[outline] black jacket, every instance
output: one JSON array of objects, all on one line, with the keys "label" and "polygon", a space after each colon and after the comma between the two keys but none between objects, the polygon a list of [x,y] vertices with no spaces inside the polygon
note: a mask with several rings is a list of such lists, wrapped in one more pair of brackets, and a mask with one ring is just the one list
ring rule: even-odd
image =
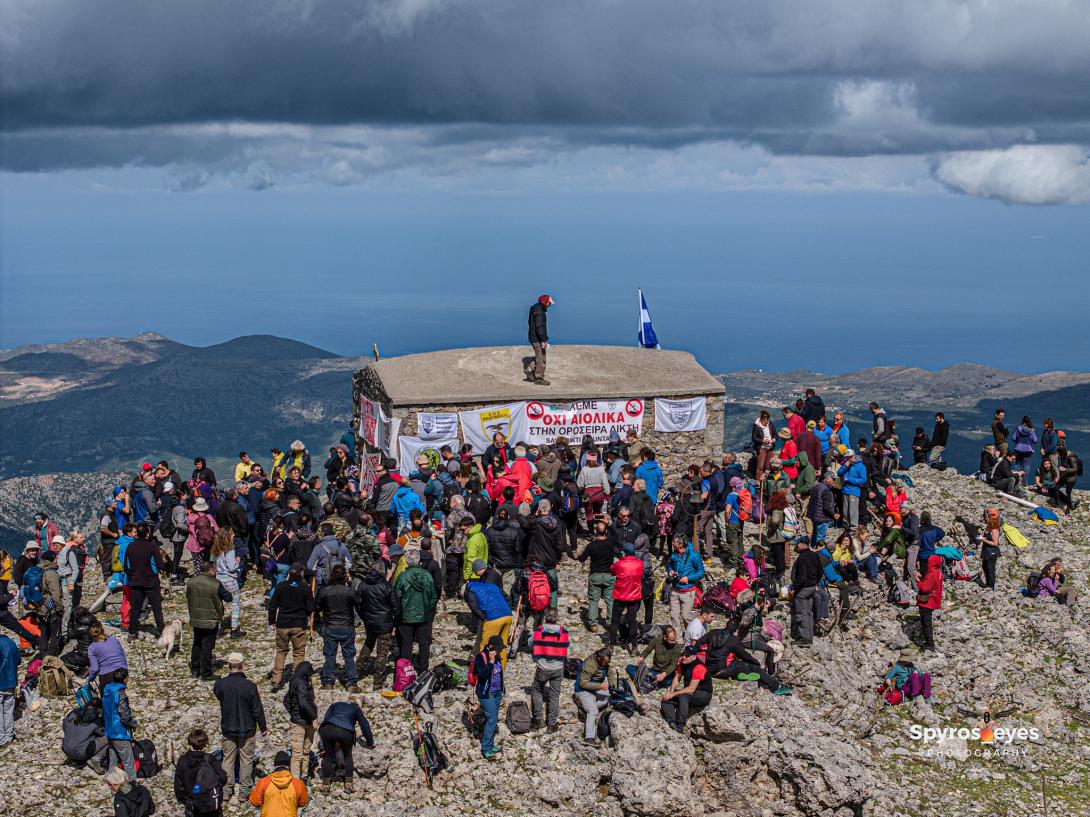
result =
[{"label": "black jacket", "polygon": [[[751,444],[755,452],[761,449],[764,441],[763,429],[758,422],[754,422],[751,429]],[[774,423],[770,419],[768,427],[774,449],[777,438],[777,430]]]},{"label": "black jacket", "polygon": [[130,783],[114,794],[113,801],[114,817],[149,817],[155,813],[155,804],[150,794],[146,788],[138,783]]},{"label": "black jacket", "polygon": [[809,587],[817,586],[822,578],[824,573],[819,555],[814,550],[804,550],[797,555],[792,566],[792,585],[796,591]]},{"label": "black jacket", "polygon": [[808,422],[813,421],[816,423],[819,417],[825,416],[826,410],[823,400],[819,395],[812,395],[806,398],[801,412],[803,419]]},{"label": "black jacket", "polygon": [[[368,633],[389,634],[394,626],[395,599],[392,588],[379,571],[372,568],[364,575],[358,594],[360,600],[358,608],[365,629]],[[437,581],[436,586],[440,587],[441,583]]]},{"label": "black jacket", "polygon": [[146,540],[136,539],[130,543],[125,553],[125,566],[129,587],[151,587],[159,585],[159,547],[157,543]]},{"label": "black jacket", "polygon": [[939,446],[947,446],[949,434],[949,423],[945,422],[940,423],[936,423],[930,442],[932,447]]},{"label": "black jacket", "polygon": [[555,516],[548,514],[546,515],[518,516],[519,525],[528,535],[526,554],[526,562],[541,562],[547,570],[556,568],[562,556],[566,542],[566,531]]},{"label": "black jacket", "polygon": [[547,312],[546,307],[539,302],[535,302],[530,308],[528,318],[528,340],[531,344],[548,342],[547,321]]},{"label": "black jacket", "polygon": [[296,725],[309,726],[317,719],[317,711],[311,678],[315,670],[309,661],[303,661],[296,668],[289,683],[289,687],[284,699],[284,704],[291,723]]},{"label": "black jacket", "polygon": [[220,528],[231,528],[239,539],[245,539],[248,532],[248,524],[245,510],[238,502],[229,500],[222,500],[219,505],[216,512],[216,521]]},{"label": "black jacket", "polygon": [[421,551],[420,558],[420,566],[427,570],[435,583],[436,588],[441,588],[443,584],[444,570],[442,565],[434,558],[430,552]]},{"label": "black jacket", "polygon": [[578,557],[579,562],[590,560],[590,573],[609,573],[614,560],[614,544],[612,538],[607,536],[605,539],[593,538]]},{"label": "black jacket", "polygon": [[324,586],[319,592],[316,601],[318,609],[322,615],[324,625],[328,627],[351,628],[355,627],[355,611],[360,603],[360,597],[352,588],[344,584],[333,584]]},{"label": "black jacket", "polygon": [[630,517],[627,524],[622,524],[619,519],[610,526],[609,531],[609,539],[613,547],[615,554],[621,554],[623,544],[628,543],[634,543],[636,539],[643,531],[640,524]]},{"label": "black jacket", "polygon": [[1005,457],[1000,457],[993,469],[990,475],[989,483],[994,485],[1004,480],[1009,480],[1014,478],[1013,471],[1009,460]]},{"label": "black jacket", "polygon": [[309,583],[300,578],[288,578],[278,584],[272,594],[268,608],[268,620],[270,625],[275,625],[278,629],[304,628],[309,625],[310,617],[316,608]]},{"label": "black jacket", "polygon": [[699,652],[707,648],[707,667],[709,672],[713,674],[726,668],[728,655],[734,654],[735,658],[748,663],[760,666],[759,662],[745,649],[735,634],[725,629],[717,629],[709,631],[696,642],[696,647]]},{"label": "black jacket", "polygon": [[[219,779],[221,786],[227,783],[227,773],[223,770],[221,762],[209,753],[189,750],[177,759],[174,780],[174,795],[178,803],[185,804],[190,800],[192,790],[196,780],[198,770],[206,758]],[[186,814],[197,814],[186,808]]]},{"label": "black jacket", "polygon": [[521,568],[524,561],[524,554],[523,545],[524,535],[520,526],[508,519],[495,519],[490,527],[485,530],[486,537],[489,545],[489,560],[493,566],[500,570],[505,570]]},{"label": "black jacket", "polygon": [[221,734],[228,736],[250,737],[258,730],[267,731],[267,727],[264,709],[256,685],[241,672],[232,672],[217,680],[213,686],[213,693],[220,702],[221,718]]}]

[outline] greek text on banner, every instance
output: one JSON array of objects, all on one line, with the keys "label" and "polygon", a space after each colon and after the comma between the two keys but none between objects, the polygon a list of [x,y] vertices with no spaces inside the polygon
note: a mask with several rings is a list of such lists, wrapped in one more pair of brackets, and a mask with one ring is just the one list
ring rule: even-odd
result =
[{"label": "greek text on banner", "polygon": [[640,436],[644,412],[643,401],[636,399],[606,400],[593,399],[566,403],[547,403],[539,401],[530,401],[525,404],[524,412],[527,425],[525,441],[531,444],[550,443],[562,436],[567,438],[572,445],[577,445],[589,434],[597,444],[609,443],[610,433],[616,431],[622,440],[630,430]]}]

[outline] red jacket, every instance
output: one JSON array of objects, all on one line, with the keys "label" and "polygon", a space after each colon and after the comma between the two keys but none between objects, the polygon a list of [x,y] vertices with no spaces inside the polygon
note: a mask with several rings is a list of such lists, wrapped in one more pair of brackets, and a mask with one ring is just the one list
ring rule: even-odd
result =
[{"label": "red jacket", "polygon": [[512,475],[516,478],[516,501],[520,503],[527,500],[527,493],[532,483],[533,474],[532,467],[527,459],[523,458],[517,458],[510,466]]},{"label": "red jacket", "polygon": [[779,456],[784,461],[783,470],[793,482],[798,478],[798,468],[797,464],[787,464],[786,460],[797,460],[798,451],[798,447],[794,440],[785,440]]},{"label": "red jacket", "polygon": [[926,574],[918,583],[918,592],[930,594],[928,601],[917,606],[933,610],[941,608],[943,584],[942,561],[942,556],[936,554],[928,557],[928,570]]},{"label": "red jacket", "polygon": [[806,429],[806,422],[799,413],[794,413],[787,422],[788,428],[793,438],[804,432]]},{"label": "red jacket", "polygon": [[642,599],[642,581],[644,569],[643,560],[633,555],[623,556],[611,566],[610,571],[616,578],[613,594],[614,601],[637,601]]}]

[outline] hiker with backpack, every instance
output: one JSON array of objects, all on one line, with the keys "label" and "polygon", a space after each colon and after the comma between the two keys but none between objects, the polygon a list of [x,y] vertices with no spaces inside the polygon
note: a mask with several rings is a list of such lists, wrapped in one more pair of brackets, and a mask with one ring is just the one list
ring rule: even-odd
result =
[{"label": "hiker with backpack", "polygon": [[1060,437],[1061,441],[1056,453],[1059,464],[1056,481],[1057,487],[1057,497],[1062,511],[1068,513],[1078,507],[1078,502],[1072,499],[1072,492],[1077,482],[1079,477],[1083,475],[1083,464],[1081,458],[1073,452],[1068,450],[1065,437]]},{"label": "hiker with backpack", "polygon": [[560,706],[560,695],[570,643],[569,633],[560,625],[557,611],[549,608],[544,615],[544,622],[533,632],[532,649],[535,671],[531,686],[531,702],[532,712],[531,729],[539,729],[546,726],[549,734],[557,732]]},{"label": "hiker with backpack", "polygon": [[309,762],[311,746],[318,727],[318,714],[312,679],[314,669],[310,661],[303,661],[294,670],[283,701],[290,723],[291,773],[300,778],[309,777]]},{"label": "hiker with backpack", "polygon": [[176,801],[184,807],[185,817],[222,817],[223,791],[229,777],[218,758],[206,751],[210,742],[209,736],[204,729],[198,727],[190,730],[187,736],[188,750],[176,759],[173,786]]},{"label": "hiker with backpack", "polygon": [[113,673],[113,679],[102,688],[102,699],[105,733],[108,743],[107,766],[120,765],[124,770],[130,782],[137,780],[133,751],[133,731],[137,725],[132,713],[128,697],[126,684],[128,677],[128,668],[120,668]]},{"label": "hiker with backpack", "polygon": [[210,507],[206,499],[198,495],[186,515],[186,527],[188,534],[185,544],[185,549],[190,553],[193,564],[193,572],[194,576],[202,572],[201,565],[207,560],[213,544],[216,532],[219,527],[210,511]]},{"label": "hiker with backpack", "polygon": [[[584,718],[584,742],[597,746],[597,723],[599,714],[610,705],[610,690],[620,688],[622,683],[619,677],[617,668],[611,666],[612,647],[606,646],[597,650],[581,662],[575,685],[575,698]],[[624,682],[627,686],[629,678],[625,678]]]},{"label": "hiker with backpack", "polygon": [[348,585],[348,575],[344,564],[337,564],[332,567],[328,582],[319,591],[315,601],[323,622],[322,631],[324,663],[321,672],[321,689],[332,690],[336,665],[336,656],[339,647],[343,658],[346,683],[350,693],[359,693],[355,643],[355,617],[360,598],[357,592]]},{"label": "hiker with backpack", "polygon": [[521,606],[520,621],[518,625],[518,631],[513,637],[517,639],[523,628],[522,621],[531,621],[534,629],[541,627],[547,610],[555,609],[556,594],[558,589],[555,571],[549,572],[542,563],[535,561],[529,563],[519,572],[511,589],[510,598],[516,607]]},{"label": "hiker with backpack", "polygon": [[58,536],[56,543],[59,547],[57,558],[57,571],[61,580],[65,611],[61,627],[63,638],[67,639],[71,629],[73,613],[82,601],[83,571],[87,556],[84,535],[78,529],[70,534],[68,541]]},{"label": "hiker with backpack", "polygon": [[[524,563],[524,549],[525,535],[518,523],[511,519],[507,508],[499,508],[489,527],[484,531],[487,541],[487,551],[490,555],[493,567],[500,572],[504,591],[510,594],[513,585]],[[513,602],[515,597],[511,596]]]},{"label": "hiker with backpack", "polygon": [[[40,571],[40,598],[36,605],[36,609],[41,629],[39,648],[42,655],[58,656],[63,646],[64,638],[62,631],[65,598],[55,561],[55,555],[50,549],[43,552],[37,566],[29,569],[24,574],[24,581],[33,576],[34,569]],[[31,585],[25,584],[24,590],[32,590]]]},{"label": "hiker with backpack", "polygon": [[334,774],[340,760],[344,770],[344,791],[351,794],[354,790],[354,778],[353,747],[356,742],[356,728],[358,727],[367,749],[374,749],[374,739],[370,725],[362,710],[354,698],[334,703],[327,709],[319,728],[319,733],[324,751],[320,772],[321,779],[327,788],[334,781]]},{"label": "hiker with backpack", "polygon": [[700,467],[700,499],[702,507],[697,521],[698,533],[693,545],[703,542],[701,557],[708,558],[712,555],[717,530],[721,530],[725,527],[722,523],[728,488],[724,473],[710,461],[705,461]]},{"label": "hiker with backpack", "polygon": [[503,657],[506,651],[503,641],[498,635],[494,635],[487,642],[482,650],[475,655],[471,664],[470,681],[486,718],[481,737],[481,754],[484,759],[490,760],[502,752],[501,748],[495,746],[494,741],[497,729],[500,709],[505,690],[504,678],[505,668]]},{"label": "hiker with backpack", "polygon": [[322,522],[319,527],[321,538],[309,555],[306,564],[307,571],[314,576],[315,589],[319,592],[324,585],[329,582],[333,569],[338,566],[342,567],[346,574],[351,568],[351,558],[346,547],[334,534],[333,525],[327,522]]},{"label": "hiker with backpack", "polygon": [[87,651],[89,666],[87,678],[89,684],[98,678],[100,691],[112,681],[114,672],[120,669],[128,670],[128,661],[123,645],[116,635],[107,635],[102,624],[97,621],[88,628],[91,641]]},{"label": "hiker with backpack", "polygon": [[513,613],[501,588],[487,580],[488,566],[484,561],[478,560],[473,563],[473,578],[465,585],[464,598],[470,611],[478,622],[476,643],[479,650],[483,644],[489,643],[493,637],[498,637],[504,646],[501,656],[501,660],[506,668],[507,656],[506,646],[510,640],[513,621]]}]

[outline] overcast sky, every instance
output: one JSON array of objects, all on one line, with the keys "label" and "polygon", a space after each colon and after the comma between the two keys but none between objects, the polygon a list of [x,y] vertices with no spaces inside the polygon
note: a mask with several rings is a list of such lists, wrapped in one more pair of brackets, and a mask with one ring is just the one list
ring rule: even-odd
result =
[{"label": "overcast sky", "polygon": [[[1048,303],[1085,312],[1090,303],[1085,274],[1090,251],[1090,16],[1079,0],[811,0],[807,3],[716,0],[231,0],[0,0],[0,345],[155,329],[193,343],[261,330],[288,334],[341,351],[362,351],[379,335],[394,349],[523,340],[524,305],[540,291],[559,289],[556,320],[584,340],[629,342],[636,284],[646,287],[660,336],[724,367],[741,356],[729,339],[779,330],[744,357],[768,368],[791,368],[801,348],[794,333],[850,320],[863,331],[827,370],[909,357],[922,366],[969,359],[1026,369],[1085,367],[1090,356],[1079,319],[1034,331],[1034,319]],[[820,313],[831,299],[845,314]]]}]

